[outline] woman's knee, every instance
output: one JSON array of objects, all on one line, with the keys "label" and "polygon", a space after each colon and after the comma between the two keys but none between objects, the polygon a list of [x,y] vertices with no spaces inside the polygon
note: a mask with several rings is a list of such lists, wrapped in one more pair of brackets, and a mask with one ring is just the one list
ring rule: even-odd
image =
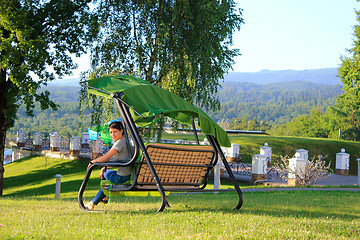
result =
[{"label": "woman's knee", "polygon": [[108,170],[104,172],[103,177],[104,179],[109,180],[110,180],[111,176],[114,174],[116,174],[116,171],[112,170]]}]

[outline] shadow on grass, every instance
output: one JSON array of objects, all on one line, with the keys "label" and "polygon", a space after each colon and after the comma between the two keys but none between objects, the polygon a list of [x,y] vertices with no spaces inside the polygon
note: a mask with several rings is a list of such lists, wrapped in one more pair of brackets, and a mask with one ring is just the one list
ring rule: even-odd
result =
[{"label": "shadow on grass", "polygon": [[[202,212],[206,212],[228,214],[232,215],[235,214],[245,214],[251,216],[269,216],[279,218],[295,218],[299,219],[303,218],[312,219],[338,219],[350,221],[357,220],[359,219],[359,215],[348,213],[334,213],[330,211],[316,211],[312,210],[276,209],[270,210],[272,209],[253,208],[250,210],[245,208],[238,210],[234,208],[234,205],[224,206],[220,208],[214,208],[211,203],[207,206],[193,206],[190,204],[181,204],[174,202],[170,202],[171,207],[167,207],[164,212],[158,214],[170,214],[174,213],[178,214],[185,213],[193,213],[194,215],[198,214]],[[137,207],[131,208],[127,210],[96,210],[96,212],[114,213],[131,214],[136,214],[146,216],[150,213],[154,214],[160,205],[160,198],[156,198],[157,201],[151,200],[152,203],[156,203],[159,202],[159,205],[156,207],[137,210],[136,211]],[[148,198],[147,201],[137,199],[132,199],[131,203],[145,204],[149,204]],[[108,204],[120,204],[122,203],[117,201],[113,201]]]},{"label": "shadow on grass", "polygon": [[[333,199],[331,195],[337,195],[330,192],[312,191],[308,193],[293,192],[279,193],[279,195],[270,192],[266,193],[252,193],[251,201],[247,201],[250,197],[246,193],[243,207],[239,210],[235,209],[238,199],[236,193],[223,193],[215,194],[211,193],[195,194],[185,194],[177,195],[169,194],[168,200],[171,207],[167,207],[164,211],[165,214],[172,213],[191,213],[198,214],[201,212],[220,212],[224,214],[242,214],[254,216],[269,216],[279,218],[287,217],[294,218],[325,219],[340,219],[350,221],[359,219],[360,211],[353,211],[346,207],[341,211],[341,200],[334,200],[337,196]],[[102,210],[106,212],[122,213],[126,214],[133,213],[146,215],[150,213],[155,213],[158,207],[160,207],[161,201],[160,197],[151,197],[114,197],[109,204],[115,205],[120,204],[125,204],[129,205],[129,210]],[[356,204],[360,194],[355,192],[349,192],[346,198],[351,198],[351,203]],[[310,198],[308,204],[302,206],[302,202],[299,203],[299,198],[305,197],[307,199],[315,196],[320,199],[313,201]],[[140,206],[149,206],[142,209],[138,210]],[[289,197],[289,199],[286,203],[283,199]],[[318,202],[323,200],[323,204]],[[255,204],[258,200],[259,204]]]},{"label": "shadow on grass", "polygon": [[[85,170],[89,161],[83,160],[68,160],[70,161],[62,162],[50,167],[46,167],[46,162],[44,165],[44,169],[33,170],[24,174],[16,176],[8,177],[6,176],[6,172],[5,170],[4,187],[4,192],[8,188],[16,188],[27,187],[32,185],[39,184],[44,181],[53,180],[54,184],[49,185],[37,188],[33,188],[22,190],[10,195],[24,195],[28,194],[29,196],[38,195],[44,195],[49,194],[54,192],[55,187],[55,180],[54,176],[57,174],[61,174],[64,176],[70,174],[82,173],[85,177]],[[20,169],[23,164],[28,164],[31,166],[33,158],[37,157],[29,157],[17,161],[13,163],[16,168],[18,164]],[[71,185],[71,183],[66,182],[62,184],[62,190],[70,189],[73,190],[75,189],[68,186]],[[81,181],[80,183],[76,183],[77,188],[80,187]]]},{"label": "shadow on grass", "polygon": [[[48,195],[53,194],[55,194],[55,181],[54,179],[54,184],[45,185],[40,187],[30,187],[26,189],[20,190],[13,193],[8,194],[4,194],[4,196],[15,197],[34,197],[38,196],[39,197]],[[63,182],[61,184],[61,194],[69,193],[78,192],[82,182],[82,180],[73,180],[69,181]],[[97,179],[89,179],[88,185],[87,189],[95,190],[100,188],[99,181],[101,180]]]},{"label": "shadow on grass", "polygon": [[[78,173],[83,172],[85,176],[85,170],[89,161],[79,160],[68,160],[70,161],[60,163],[54,166],[40,170],[34,170],[30,172],[20,176],[6,177],[6,171],[5,173],[4,184],[5,188],[8,186],[17,187],[51,179],[54,179],[55,174],[60,174],[64,175]],[[22,163],[22,162],[26,161],[31,164],[32,157],[17,161],[16,164]]]},{"label": "shadow on grass", "polygon": [[[239,210],[235,209],[236,204],[238,200],[236,193],[228,193],[212,194],[214,193],[170,195],[168,197],[169,203],[171,207],[167,207],[162,214],[183,213],[189,213],[198,214],[202,212],[206,212],[228,214],[241,214],[251,216],[269,216],[279,218],[289,218],[329,219],[340,219],[350,221],[359,220],[359,211],[352,211],[346,208],[342,211],[339,211],[337,203],[320,206],[316,203],[309,203],[305,206],[301,206],[296,198],[301,197],[302,193],[293,193],[297,196],[284,203],[282,200],[283,196],[279,199],[275,196],[273,192],[266,193],[251,193],[251,201],[246,201],[250,196],[246,193],[243,207]],[[111,208],[116,208],[117,205],[125,204],[129,207],[120,210],[112,209],[97,210],[93,212],[108,213],[135,214],[142,215],[154,214],[161,205],[161,198],[148,196],[144,197],[135,196],[131,197],[125,196],[120,197],[112,197],[107,206],[111,205]],[[61,201],[67,201],[77,205],[77,198],[61,198]],[[2,198],[19,199],[23,197],[13,194]],[[352,192],[348,194],[354,199],[358,199],[360,193]],[[330,192],[316,191],[319,197]],[[29,199],[29,194],[24,194],[23,199]],[[43,201],[44,199],[31,198],[35,201],[38,200]],[[324,198],[323,201],[326,202],[330,199]],[[54,199],[48,199],[56,204]],[[77,183],[77,180],[71,183]],[[265,198],[267,202],[264,202],[264,196]],[[259,204],[255,203],[259,200]],[[91,213],[94,211],[87,211]]]},{"label": "shadow on grass", "polygon": [[352,220],[357,220],[359,219],[359,215],[347,213],[342,214],[336,213],[334,213],[330,211],[317,211],[309,210],[303,209],[305,210],[283,209],[273,209],[275,210],[267,209],[255,209],[251,210],[245,210],[244,213],[247,213],[252,215],[265,216],[279,217],[279,218],[283,217],[304,218],[315,219],[319,218],[326,219],[346,219],[351,221]]},{"label": "shadow on grass", "polygon": [[[171,195],[168,197],[169,203],[172,207],[164,209],[166,213],[180,213],[182,212],[198,214],[200,212],[220,212],[226,214],[245,214],[255,216],[270,216],[280,218],[284,217],[299,218],[322,219],[340,219],[349,221],[358,220],[360,214],[359,210],[351,210],[351,204],[356,205],[360,195],[358,192],[349,192],[345,194],[341,192],[331,192],[311,191],[306,193],[302,192],[260,193],[245,194],[243,207],[239,210],[234,209],[238,200],[236,193],[225,193],[215,194],[211,193],[201,194]],[[148,203],[149,199],[145,200],[137,199],[128,200],[124,199],[123,200],[135,203]],[[134,212],[134,210],[120,212],[130,213]],[[343,205],[346,201],[350,206]],[[113,201],[114,205],[118,201]],[[342,199],[340,195],[344,195]],[[283,200],[288,198],[288,201]],[[139,213],[142,214],[142,209]],[[150,211],[145,211],[145,214]]]}]

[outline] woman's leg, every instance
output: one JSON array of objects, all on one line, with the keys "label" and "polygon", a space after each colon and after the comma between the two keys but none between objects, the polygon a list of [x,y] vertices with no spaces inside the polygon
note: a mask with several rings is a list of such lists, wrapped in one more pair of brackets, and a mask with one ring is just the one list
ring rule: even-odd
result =
[{"label": "woman's leg", "polygon": [[[108,180],[115,184],[120,184],[125,182],[129,180],[130,178],[130,176],[121,176],[117,175],[117,171],[111,170],[106,170],[108,171],[104,172],[103,179]],[[93,198],[92,203],[95,205],[97,205],[101,200],[105,198],[105,194],[103,192],[101,188],[100,189],[96,196]]]}]

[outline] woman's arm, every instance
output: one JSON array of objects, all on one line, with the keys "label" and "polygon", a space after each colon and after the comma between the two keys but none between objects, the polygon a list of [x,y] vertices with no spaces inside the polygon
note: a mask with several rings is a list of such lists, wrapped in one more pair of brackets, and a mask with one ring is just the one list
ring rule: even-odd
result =
[{"label": "woman's arm", "polygon": [[107,153],[102,156],[99,157],[93,160],[91,160],[87,168],[87,170],[88,170],[90,166],[94,163],[99,162],[105,162],[107,161],[118,152],[116,149],[111,148]]}]

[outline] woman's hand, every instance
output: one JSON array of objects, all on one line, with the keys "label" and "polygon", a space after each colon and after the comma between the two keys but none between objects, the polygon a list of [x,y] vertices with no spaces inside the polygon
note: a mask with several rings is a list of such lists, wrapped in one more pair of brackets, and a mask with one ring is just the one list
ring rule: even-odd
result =
[{"label": "woman's hand", "polygon": [[102,162],[106,162],[108,160],[118,152],[116,149],[111,148],[106,154],[93,160],[89,162],[89,164],[87,168],[87,172],[88,171],[90,167],[93,163],[97,162],[101,163]]},{"label": "woman's hand", "polygon": [[103,175],[106,169],[104,166],[102,169],[101,167],[100,174],[100,179],[103,179]]},{"label": "woman's hand", "polygon": [[86,170],[87,171],[88,171],[90,167],[93,163],[94,162],[90,161]]}]

